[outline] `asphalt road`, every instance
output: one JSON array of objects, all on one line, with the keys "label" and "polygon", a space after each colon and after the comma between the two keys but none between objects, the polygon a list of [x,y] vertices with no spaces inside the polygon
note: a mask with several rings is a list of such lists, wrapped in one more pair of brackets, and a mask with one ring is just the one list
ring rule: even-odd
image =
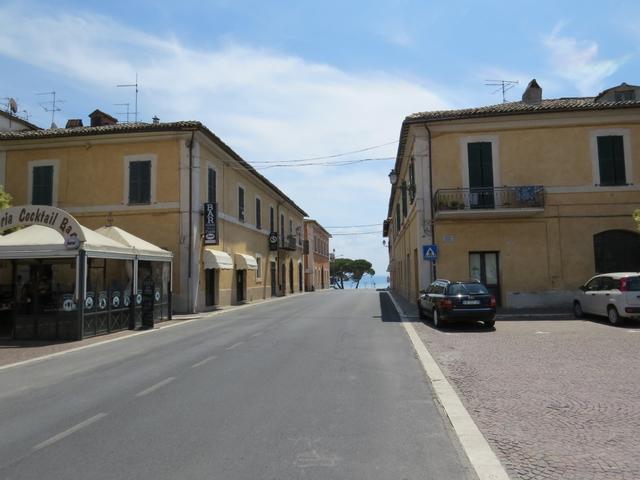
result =
[{"label": "asphalt road", "polygon": [[74,352],[40,362],[0,371],[0,478],[5,479],[267,479],[381,479],[468,479],[475,478],[433,399],[432,392],[386,293],[370,291],[319,292],[270,302],[183,325]]}]

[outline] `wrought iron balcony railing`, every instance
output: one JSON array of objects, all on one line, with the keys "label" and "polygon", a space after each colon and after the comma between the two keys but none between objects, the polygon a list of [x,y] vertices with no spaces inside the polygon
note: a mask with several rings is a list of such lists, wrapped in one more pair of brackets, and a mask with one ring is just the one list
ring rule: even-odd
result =
[{"label": "wrought iron balcony railing", "polygon": [[526,185],[524,186],[510,186],[490,188],[471,188],[441,189],[436,192],[434,198],[434,208],[436,212],[444,212],[460,210],[487,210],[510,209],[544,209],[544,187],[539,185]]}]

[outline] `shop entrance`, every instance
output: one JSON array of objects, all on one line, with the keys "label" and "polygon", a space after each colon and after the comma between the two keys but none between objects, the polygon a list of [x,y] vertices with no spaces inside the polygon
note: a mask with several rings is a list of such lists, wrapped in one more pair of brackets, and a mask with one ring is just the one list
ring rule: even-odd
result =
[{"label": "shop entrance", "polygon": [[276,276],[277,275],[276,270],[276,264],[273,260],[270,263],[270,267],[271,289],[271,296],[274,297],[277,295]]},{"label": "shop entrance", "polygon": [[245,270],[236,270],[236,298],[237,302],[242,302],[245,300],[246,272]]},{"label": "shop entrance", "polygon": [[217,303],[217,286],[218,284],[217,279],[218,271],[214,269],[205,269],[205,306],[215,306]]},{"label": "shop entrance", "polygon": [[499,252],[469,252],[469,274],[471,279],[477,279],[486,286],[489,291],[495,298],[498,305],[501,303],[500,298],[499,259]]}]

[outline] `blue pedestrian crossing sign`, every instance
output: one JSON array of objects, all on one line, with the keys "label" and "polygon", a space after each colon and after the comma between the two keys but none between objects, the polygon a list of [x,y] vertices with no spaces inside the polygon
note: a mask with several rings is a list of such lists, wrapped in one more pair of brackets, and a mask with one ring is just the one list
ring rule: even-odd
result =
[{"label": "blue pedestrian crossing sign", "polygon": [[438,253],[438,249],[437,245],[423,245],[422,249],[423,257],[424,260],[429,260],[433,261],[437,259]]}]

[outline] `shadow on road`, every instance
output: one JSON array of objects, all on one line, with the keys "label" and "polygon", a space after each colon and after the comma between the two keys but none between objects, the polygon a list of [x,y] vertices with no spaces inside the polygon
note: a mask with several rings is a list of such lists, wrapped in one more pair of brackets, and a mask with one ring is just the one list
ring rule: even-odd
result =
[{"label": "shadow on road", "polygon": [[394,305],[387,292],[383,291],[379,291],[379,300],[380,304],[381,316],[373,318],[380,318],[384,322],[400,322],[402,321],[399,315],[396,310]]}]

